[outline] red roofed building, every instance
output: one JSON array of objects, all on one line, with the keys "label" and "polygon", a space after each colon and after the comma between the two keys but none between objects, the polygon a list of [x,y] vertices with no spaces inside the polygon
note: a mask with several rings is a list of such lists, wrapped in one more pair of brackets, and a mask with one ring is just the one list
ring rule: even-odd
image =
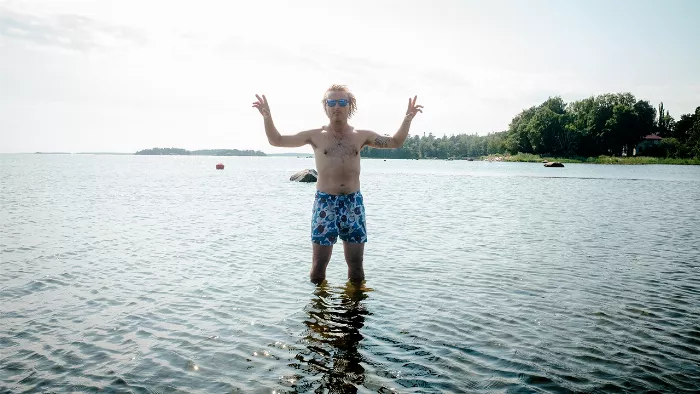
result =
[{"label": "red roofed building", "polygon": [[659,144],[659,143],[662,139],[663,138],[659,136],[654,134],[650,134],[646,136],[645,136],[640,143],[639,142],[635,148],[635,150],[634,155],[646,149]]}]

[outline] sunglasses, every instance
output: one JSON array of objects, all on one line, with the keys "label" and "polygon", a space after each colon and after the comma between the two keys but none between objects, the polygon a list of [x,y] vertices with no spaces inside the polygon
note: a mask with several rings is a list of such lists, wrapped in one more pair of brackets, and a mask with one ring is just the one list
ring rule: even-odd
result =
[{"label": "sunglasses", "polygon": [[348,105],[348,100],[346,99],[342,99],[336,100],[332,99],[328,99],[327,98],[326,103],[329,107],[334,107],[336,104],[337,103],[340,107],[344,107]]}]

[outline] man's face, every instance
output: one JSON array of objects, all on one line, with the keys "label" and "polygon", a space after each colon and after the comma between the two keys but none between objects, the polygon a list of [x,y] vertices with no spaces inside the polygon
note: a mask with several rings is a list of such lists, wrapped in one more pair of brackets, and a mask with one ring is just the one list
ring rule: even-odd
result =
[{"label": "man's face", "polygon": [[348,118],[350,108],[349,99],[347,92],[337,91],[331,91],[326,94],[326,99],[324,104],[327,115],[331,121],[340,121],[347,120]]}]

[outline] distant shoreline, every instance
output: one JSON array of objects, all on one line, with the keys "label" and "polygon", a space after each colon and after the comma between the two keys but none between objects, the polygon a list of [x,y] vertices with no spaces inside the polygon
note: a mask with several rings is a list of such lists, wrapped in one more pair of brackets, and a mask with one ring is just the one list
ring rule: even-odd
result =
[{"label": "distant shoreline", "polygon": [[551,162],[570,163],[593,164],[607,164],[640,165],[655,164],[678,165],[700,165],[700,159],[684,158],[666,158],[643,156],[625,156],[621,157],[613,156],[581,157],[573,157],[569,158],[563,157],[543,157],[539,155],[522,153],[514,155],[500,155],[496,154],[482,157],[479,160],[486,161],[513,162]]},{"label": "distant shoreline", "polygon": [[174,151],[169,149],[164,151],[144,150],[135,153],[125,152],[41,152],[43,151],[29,152],[1,153],[0,154],[26,154],[49,155],[120,155],[124,156],[131,155],[175,156],[258,156],[263,157],[267,156],[274,157],[312,157],[315,155],[308,153],[297,152],[285,153],[266,153],[261,151],[226,149],[194,150],[196,151],[180,150]]},{"label": "distant shoreline", "polygon": [[[440,158],[402,158],[363,156],[362,160],[419,160],[442,161],[475,161],[498,162],[526,162],[533,163],[552,162],[585,164],[634,165],[662,164],[667,165],[700,165],[700,159],[662,158],[642,156],[623,157],[609,156],[568,158],[564,157],[545,157],[538,155],[521,153],[514,155],[503,155],[497,154],[475,157],[457,157],[444,159]],[[53,155],[119,155],[123,156],[134,155],[175,156],[211,156],[232,157],[236,156],[274,157],[314,158],[314,154],[304,153],[265,153],[253,155],[249,154],[223,154],[201,153],[204,151],[187,151],[191,153],[181,154],[172,153],[162,154],[111,152],[34,152],[30,154]],[[26,153],[2,153],[6,154],[28,154]]]},{"label": "distant shoreline", "polygon": [[264,152],[257,150],[220,149],[207,149],[190,151],[182,148],[159,148],[154,148],[137,151],[134,155],[172,155],[195,156],[267,156]]}]

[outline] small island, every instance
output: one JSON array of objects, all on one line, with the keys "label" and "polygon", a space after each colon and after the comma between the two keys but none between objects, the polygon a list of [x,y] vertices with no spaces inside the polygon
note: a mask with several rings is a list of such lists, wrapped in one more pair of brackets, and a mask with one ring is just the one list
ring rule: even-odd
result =
[{"label": "small island", "polygon": [[135,155],[178,155],[201,156],[267,156],[263,151],[230,149],[215,149],[195,150],[191,151],[179,148],[162,148],[156,147],[149,149],[141,150],[135,153]]}]

